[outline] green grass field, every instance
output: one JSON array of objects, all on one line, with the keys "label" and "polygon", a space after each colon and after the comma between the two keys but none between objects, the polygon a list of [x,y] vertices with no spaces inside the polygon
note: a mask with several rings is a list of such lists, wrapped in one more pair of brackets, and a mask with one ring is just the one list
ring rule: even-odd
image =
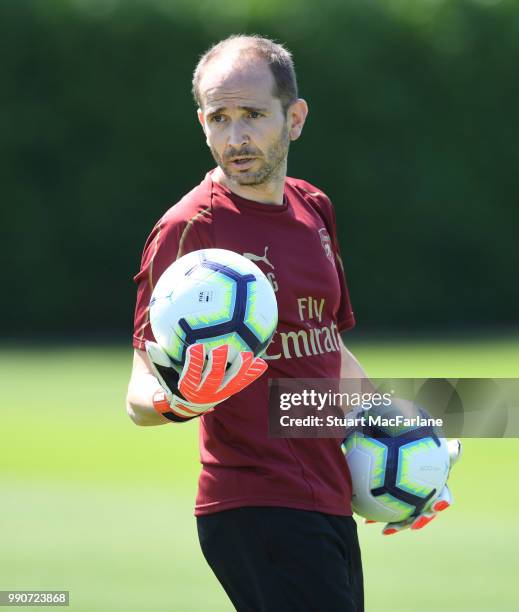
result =
[{"label": "green grass field", "polygon": [[[0,352],[1,393],[0,480],[0,589],[65,589],[71,591],[71,610],[85,612],[231,611],[232,607],[210,571],[198,547],[193,509],[199,467],[196,422],[177,427],[137,428],[125,415],[124,399],[131,361],[131,349],[78,347],[62,349],[39,348]],[[450,478],[457,504],[421,532],[382,538],[379,525],[359,526],[363,554],[368,612],[510,611],[518,609],[519,588],[517,582],[519,536],[515,513],[519,500],[516,483],[519,466],[519,440],[464,440],[464,456]],[[420,376],[515,377],[519,371],[519,337],[496,341],[361,344],[350,346],[372,377]]]}]

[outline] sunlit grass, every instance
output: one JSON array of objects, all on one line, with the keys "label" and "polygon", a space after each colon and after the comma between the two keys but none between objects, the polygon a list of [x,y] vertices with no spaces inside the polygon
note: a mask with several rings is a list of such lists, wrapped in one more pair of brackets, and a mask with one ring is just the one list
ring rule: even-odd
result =
[{"label": "sunlit grass", "polygon": [[[10,350],[0,353],[0,371],[2,375],[0,477],[0,589],[70,589],[71,609],[84,612],[195,610],[227,611],[232,609],[201,555],[197,542],[193,508],[198,470],[197,423],[153,428],[136,428],[124,413],[124,396],[131,363],[131,351],[120,348],[77,348]],[[515,572],[519,539],[512,515],[519,502],[515,483],[519,466],[519,445],[516,439],[502,440],[464,440],[464,457],[450,477],[457,504],[423,531],[382,538],[379,525],[359,526],[365,564],[367,611],[512,610],[516,608]],[[513,377],[519,370],[519,341],[506,340],[465,343],[360,343],[350,346],[372,376],[470,376]]]}]

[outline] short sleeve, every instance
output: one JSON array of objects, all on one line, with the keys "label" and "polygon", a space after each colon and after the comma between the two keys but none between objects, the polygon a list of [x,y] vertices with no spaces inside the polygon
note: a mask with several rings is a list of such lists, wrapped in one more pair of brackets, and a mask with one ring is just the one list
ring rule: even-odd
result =
[{"label": "short sleeve", "polygon": [[162,274],[176,259],[190,252],[213,246],[210,231],[211,214],[209,209],[200,209],[197,213],[187,220],[174,212],[175,206],[155,225],[146,242],[141,260],[140,271],[135,275],[134,280],[137,284],[137,297],[134,318],[133,347],[144,351],[146,340],[155,341],[149,321],[149,303],[153,289]]},{"label": "short sleeve", "polygon": [[323,194],[325,201],[325,208],[328,221],[327,225],[330,234],[335,261],[337,271],[340,285],[341,295],[340,303],[336,314],[338,330],[341,332],[347,331],[355,326],[356,321],[352,307],[342,258],[337,236],[335,211],[329,199]]},{"label": "short sleeve", "polygon": [[346,281],[343,262],[338,245],[338,243],[335,250],[335,256],[341,291],[341,299],[337,315],[337,320],[338,330],[341,332],[346,331],[354,327],[356,322],[350,299],[349,290]]}]

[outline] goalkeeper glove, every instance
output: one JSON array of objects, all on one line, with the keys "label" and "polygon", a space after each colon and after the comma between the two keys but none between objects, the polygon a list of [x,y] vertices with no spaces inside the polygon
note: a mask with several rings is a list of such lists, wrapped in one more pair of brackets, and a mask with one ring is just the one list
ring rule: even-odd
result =
[{"label": "goalkeeper glove", "polygon": [[202,344],[193,344],[187,348],[185,361],[182,371],[178,373],[166,352],[157,343],[146,341],[146,352],[150,360],[153,373],[159,382],[163,390],[154,394],[153,403],[155,409],[165,417],[173,421],[184,421],[201,415],[211,410],[219,403],[242,390],[262,375],[267,368],[266,362],[258,357],[254,359],[253,352],[240,352],[227,369],[228,345],[223,345],[208,351],[206,360],[206,347]]}]

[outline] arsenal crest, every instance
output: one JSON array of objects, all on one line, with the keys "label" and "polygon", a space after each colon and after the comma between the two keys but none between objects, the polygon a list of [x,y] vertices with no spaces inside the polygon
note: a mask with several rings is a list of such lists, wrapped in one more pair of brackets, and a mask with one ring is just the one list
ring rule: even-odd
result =
[{"label": "arsenal crest", "polygon": [[333,253],[331,244],[331,240],[326,228],[320,228],[319,233],[320,237],[322,246],[328,259],[333,262]]}]

